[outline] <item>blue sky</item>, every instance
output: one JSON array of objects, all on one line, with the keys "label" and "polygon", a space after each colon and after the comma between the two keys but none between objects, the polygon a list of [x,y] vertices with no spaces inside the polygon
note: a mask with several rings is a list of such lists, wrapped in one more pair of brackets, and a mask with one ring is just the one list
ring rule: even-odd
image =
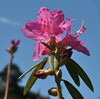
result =
[{"label": "blue sky", "polygon": [[[36,64],[38,62],[34,62],[32,59],[34,45],[34,41],[33,41],[29,39],[25,38],[21,32],[21,29],[25,22],[31,20],[35,20],[37,12],[40,8],[44,6],[49,8],[51,10],[60,9],[64,11],[65,15],[65,17],[67,17],[71,19],[75,19],[77,20],[72,23],[72,28],[71,33],[75,33],[78,28],[79,30],[81,23],[81,18],[84,17],[85,19],[85,25],[87,28],[86,32],[81,36],[78,38],[82,40],[82,41],[86,43],[86,45],[85,45],[89,50],[91,54],[89,57],[79,52],[75,51],[74,52],[72,58],[79,63],[88,75],[90,78],[94,86],[95,91],[93,94],[82,81],[81,79],[81,86],[79,87],[75,86],[83,95],[85,99],[98,99],[100,96],[100,76],[99,78],[100,72],[100,61],[99,57],[100,53],[100,43],[99,45],[100,40],[99,35],[100,37],[99,31],[100,33],[100,0],[0,0],[0,57],[0,62],[1,66],[0,67],[0,71],[2,70],[9,60],[9,55],[5,50],[5,49],[9,44],[12,39],[20,39],[21,41],[18,52],[15,53],[14,63],[17,63],[19,66],[21,71],[23,72],[30,68],[32,66]],[[40,90],[41,95],[48,95],[47,90],[50,88],[55,86],[54,79],[51,77],[49,77],[45,80],[38,80],[31,90],[36,91],[36,92]],[[62,68],[63,72],[63,78],[69,80],[73,85],[74,83],[65,68],[64,67]],[[62,83],[63,93],[66,98],[64,99],[72,99],[67,90]],[[25,86],[25,84],[30,73],[24,77],[20,83],[21,86]],[[53,97],[50,98],[53,99]]]}]

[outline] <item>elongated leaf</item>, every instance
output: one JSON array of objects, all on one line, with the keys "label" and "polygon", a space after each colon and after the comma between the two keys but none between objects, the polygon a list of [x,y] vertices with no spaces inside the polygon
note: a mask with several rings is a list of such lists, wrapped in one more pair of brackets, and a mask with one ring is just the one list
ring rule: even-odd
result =
[{"label": "elongated leaf", "polygon": [[76,70],[76,72],[82,79],[85,83],[91,90],[92,91],[94,92],[94,89],[90,79],[89,78],[82,68],[73,60],[72,59],[68,59],[67,63],[68,61],[69,65],[70,63],[71,65],[74,70],[75,72]]},{"label": "elongated leaf", "polygon": [[18,79],[22,78],[22,77],[35,68],[37,65],[32,67],[26,71],[21,75],[20,75]]},{"label": "elongated leaf", "polygon": [[69,82],[65,80],[63,80],[64,83],[69,92],[73,98],[74,99],[84,99],[84,98],[78,90]]},{"label": "elongated leaf", "polygon": [[70,75],[76,84],[77,85],[79,86],[80,84],[79,76],[78,75],[69,62],[65,62],[67,63],[65,65]]},{"label": "elongated leaf", "polygon": [[37,79],[38,78],[34,76],[35,72],[40,69],[44,68],[44,67],[46,63],[48,58],[45,58],[45,59],[41,61],[41,62],[36,65],[36,67],[30,76],[28,80],[24,89],[24,93],[23,91],[24,95],[27,94],[27,93],[30,89]]},{"label": "elongated leaf", "polygon": [[54,70],[54,56],[55,55],[51,54],[48,59],[49,64],[51,69]]},{"label": "elongated leaf", "polygon": [[49,57],[48,61],[49,61],[50,68],[53,70],[56,70],[57,69],[59,65],[59,61],[56,57],[55,55],[51,54]]},{"label": "elongated leaf", "polygon": [[60,62],[59,67],[65,65],[67,63],[67,59],[70,59],[68,57],[64,57],[64,58],[60,60]]},{"label": "elongated leaf", "polygon": [[51,47],[46,43],[44,42],[40,42],[49,49],[51,50]]},{"label": "elongated leaf", "polygon": [[57,70],[60,62],[59,61],[59,60],[55,55],[54,60],[54,70]]}]

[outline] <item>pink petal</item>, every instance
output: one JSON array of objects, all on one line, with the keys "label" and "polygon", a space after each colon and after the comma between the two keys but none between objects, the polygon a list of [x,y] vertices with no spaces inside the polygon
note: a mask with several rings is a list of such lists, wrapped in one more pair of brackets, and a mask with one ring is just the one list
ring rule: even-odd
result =
[{"label": "pink petal", "polygon": [[[53,33],[52,30],[51,21],[51,17],[52,17],[51,13],[48,8],[44,7],[42,7],[39,11],[37,15],[37,20],[42,26],[42,30],[44,34],[46,33],[50,35],[50,33]],[[51,34],[51,35],[52,35],[53,34]]]},{"label": "pink petal", "polygon": [[67,18],[67,22],[65,23],[60,25],[60,27],[64,30],[66,30],[70,32],[71,27],[71,23],[76,19],[71,19],[71,20]]},{"label": "pink petal", "polygon": [[23,34],[27,37],[33,40],[39,40],[44,38],[40,35],[42,35],[41,26],[38,22],[34,21],[29,21],[29,23],[28,21],[22,29],[21,29]]},{"label": "pink petal", "polygon": [[44,7],[42,7],[38,12],[37,17],[37,21],[43,25],[47,26],[46,25],[48,24],[48,26],[51,19],[51,13],[48,8]]},{"label": "pink petal", "polygon": [[61,42],[61,34],[56,36],[55,36],[57,44],[60,40]]},{"label": "pink petal", "polygon": [[42,24],[42,31],[45,33],[47,33],[52,36],[52,35],[56,36],[54,35],[58,35],[63,32],[60,26],[59,28],[59,26],[62,22],[63,20],[64,22],[64,15],[62,11],[60,10],[56,10],[51,12],[50,10],[49,12],[49,9],[45,7],[42,7],[39,11],[37,16],[38,20],[39,23]]},{"label": "pink petal", "polygon": [[87,48],[83,46],[80,44],[79,45],[74,48],[74,49],[87,55],[90,56],[90,54]]},{"label": "pink petal", "polygon": [[64,20],[64,14],[62,10],[57,9],[57,10],[51,12],[52,16],[52,19],[56,25],[60,25]]},{"label": "pink petal", "polygon": [[41,24],[40,24],[36,21],[28,21],[25,25],[26,29],[28,29],[30,31],[36,30],[39,31],[41,30]]},{"label": "pink petal", "polygon": [[33,59],[35,61],[39,60],[42,54],[45,49],[45,46],[44,45],[39,42],[41,41],[37,41],[35,44],[34,52]]},{"label": "pink petal", "polygon": [[62,32],[63,34],[63,31],[61,27],[60,28],[60,24],[64,21],[64,14],[62,10],[56,9],[58,10],[52,11],[52,17],[51,22],[53,34],[54,33],[57,35],[61,34]]},{"label": "pink petal", "polygon": [[63,40],[62,39],[62,44],[65,46],[69,46],[73,48],[71,49],[74,49],[85,54],[89,56],[90,54],[86,47],[83,46],[83,42],[82,42],[75,37],[74,35],[68,34],[68,36],[67,34]]}]

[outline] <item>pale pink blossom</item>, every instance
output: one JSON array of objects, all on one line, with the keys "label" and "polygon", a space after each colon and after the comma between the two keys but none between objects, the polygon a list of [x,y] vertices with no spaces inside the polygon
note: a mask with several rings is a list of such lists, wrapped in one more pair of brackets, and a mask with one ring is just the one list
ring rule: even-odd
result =
[{"label": "pale pink blossom", "polygon": [[[39,42],[43,42],[48,43],[48,42],[50,38],[50,37],[54,37],[56,38],[56,42],[59,42],[60,40],[61,35],[64,31],[70,27],[71,22],[65,22],[64,20],[64,16],[63,11],[62,11],[58,9],[54,11],[51,11],[47,8],[46,7],[42,7],[38,12],[37,16],[37,20],[35,21],[28,21],[22,29],[23,34],[30,39],[35,40],[36,40],[34,51],[33,59],[36,60],[38,60],[41,56],[42,54],[46,54],[47,52],[46,47],[42,44]],[[64,26],[65,24],[66,26],[66,27]]]}]

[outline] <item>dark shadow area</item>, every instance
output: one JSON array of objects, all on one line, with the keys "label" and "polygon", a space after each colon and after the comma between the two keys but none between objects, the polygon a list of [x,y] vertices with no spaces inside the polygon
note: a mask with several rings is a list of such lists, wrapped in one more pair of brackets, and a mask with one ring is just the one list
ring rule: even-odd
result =
[{"label": "dark shadow area", "polygon": [[[18,83],[20,80],[18,80],[18,77],[22,74],[19,69],[17,65],[15,64],[14,63],[11,67],[10,83],[9,92],[9,94],[8,99],[50,99],[48,97],[42,96],[38,93],[34,92],[28,92],[28,94],[24,96],[23,95],[23,91],[24,87],[19,86]],[[0,99],[3,99],[4,97],[5,88],[6,84],[6,79],[7,69],[7,65],[1,73],[0,71]]]}]

